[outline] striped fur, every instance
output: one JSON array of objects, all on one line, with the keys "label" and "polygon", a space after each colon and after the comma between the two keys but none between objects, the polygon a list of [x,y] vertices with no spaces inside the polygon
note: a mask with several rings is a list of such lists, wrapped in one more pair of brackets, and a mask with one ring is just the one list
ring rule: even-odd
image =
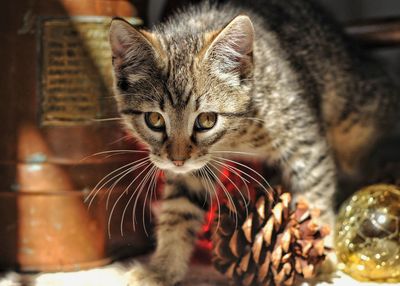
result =
[{"label": "striped fur", "polygon": [[[224,151],[256,153],[257,157],[280,166],[295,196],[304,195],[321,210],[323,219],[333,225],[333,197],[337,184],[336,174],[343,173],[354,177],[360,174],[360,167],[371,149],[395,120],[396,112],[400,105],[395,86],[380,69],[351,44],[331,18],[310,0],[255,0],[251,1],[231,1],[223,5],[211,5],[207,3],[180,12],[167,22],[149,32],[136,30],[120,19],[112,22],[110,37],[114,60],[116,100],[127,128],[149,146],[153,163],[167,172],[168,181],[157,231],[158,245],[150,267],[133,269],[131,285],[173,285],[183,278],[197,232],[201,224],[208,194],[199,180],[189,175],[196,170],[218,165],[216,156],[228,155]],[[214,112],[219,115],[216,125],[207,132],[196,132],[193,127],[200,112]],[[163,116],[166,126],[164,132],[154,132],[145,125],[144,112],[158,112]],[[175,167],[171,161],[185,159],[184,167]]]}]

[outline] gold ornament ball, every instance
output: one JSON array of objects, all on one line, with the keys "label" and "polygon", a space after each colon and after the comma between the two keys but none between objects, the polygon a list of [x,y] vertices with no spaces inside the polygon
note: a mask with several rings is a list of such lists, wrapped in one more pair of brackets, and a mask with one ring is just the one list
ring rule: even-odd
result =
[{"label": "gold ornament ball", "polygon": [[374,185],[361,190],[356,193],[342,205],[338,217],[335,232],[335,246],[339,262],[339,268],[356,279],[363,281],[392,282],[400,282],[400,189],[394,186],[381,184],[383,185]]}]

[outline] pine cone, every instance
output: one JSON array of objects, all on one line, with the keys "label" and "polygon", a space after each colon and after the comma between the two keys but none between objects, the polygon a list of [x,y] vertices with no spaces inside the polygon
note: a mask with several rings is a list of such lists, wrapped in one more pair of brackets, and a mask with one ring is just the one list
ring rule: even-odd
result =
[{"label": "pine cone", "polygon": [[[297,274],[307,279],[313,276],[317,267],[325,258],[326,250],[322,239],[330,232],[328,227],[319,228],[314,219],[318,214],[309,210],[308,206],[304,201],[298,202],[295,212],[289,213],[291,197],[289,193],[282,192],[282,188],[278,188],[268,194],[257,192],[255,204],[247,206],[244,202],[234,198],[232,202],[223,206],[220,215],[220,224],[216,218],[217,229],[213,237],[213,262],[216,269],[223,273],[235,282],[235,285],[293,285]],[[235,220],[235,207],[238,218],[237,224]]]}]

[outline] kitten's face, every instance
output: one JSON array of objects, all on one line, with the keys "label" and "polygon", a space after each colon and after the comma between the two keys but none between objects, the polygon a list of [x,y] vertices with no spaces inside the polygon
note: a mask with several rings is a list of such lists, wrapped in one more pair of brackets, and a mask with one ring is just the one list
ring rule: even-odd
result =
[{"label": "kitten's face", "polygon": [[253,26],[247,16],[238,16],[230,24],[220,31],[211,32],[200,35],[179,36],[147,33],[143,31],[138,31],[122,20],[114,20],[111,27],[110,38],[113,54],[113,61],[115,76],[115,90],[119,109],[127,127],[149,147],[151,160],[157,167],[177,173],[185,173],[201,168],[210,161],[213,151],[217,149],[223,150],[229,140],[233,140],[234,133],[243,128],[242,121],[249,111],[251,103],[249,92],[251,83],[252,67]]}]

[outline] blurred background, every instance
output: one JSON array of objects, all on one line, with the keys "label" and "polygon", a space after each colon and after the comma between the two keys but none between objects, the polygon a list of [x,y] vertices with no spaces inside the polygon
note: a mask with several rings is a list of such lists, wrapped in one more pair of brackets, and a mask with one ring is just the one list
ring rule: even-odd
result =
[{"label": "blurred background", "polygon": [[[398,16],[400,12],[400,2],[396,0],[382,0],[378,1],[374,0],[317,0],[341,20],[344,21],[369,17],[377,17]],[[148,6],[152,8],[147,10],[146,17],[150,25],[158,22],[163,12],[168,13],[169,10],[184,5],[190,1],[186,1],[182,0],[178,1],[158,0],[148,0]],[[197,1],[191,1],[194,2],[199,2]]]}]

